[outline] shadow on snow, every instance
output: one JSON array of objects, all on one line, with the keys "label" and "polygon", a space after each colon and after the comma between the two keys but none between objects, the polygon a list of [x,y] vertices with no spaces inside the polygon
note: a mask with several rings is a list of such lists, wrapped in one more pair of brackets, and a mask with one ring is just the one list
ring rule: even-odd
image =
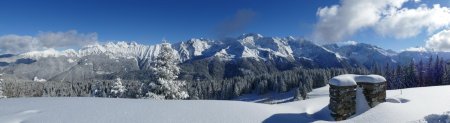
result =
[{"label": "shadow on snow", "polygon": [[318,121],[334,121],[330,114],[330,109],[329,111],[328,106],[325,106],[319,111],[313,114],[303,113],[298,114],[294,113],[283,113],[275,114],[264,120],[263,123],[304,123]]}]

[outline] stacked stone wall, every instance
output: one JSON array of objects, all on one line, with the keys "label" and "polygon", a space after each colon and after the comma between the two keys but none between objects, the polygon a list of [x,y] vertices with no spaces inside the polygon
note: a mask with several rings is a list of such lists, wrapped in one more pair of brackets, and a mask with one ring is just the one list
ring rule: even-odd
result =
[{"label": "stacked stone wall", "polygon": [[328,106],[328,107],[331,111],[331,115],[336,121],[345,120],[347,119],[356,113],[356,90],[357,86],[361,87],[363,89],[363,93],[367,101],[369,106],[372,108],[381,103],[386,101],[386,82],[377,83],[357,82],[358,85],[352,86],[340,86],[330,85],[330,90],[329,88],[330,96],[330,102]]},{"label": "stacked stone wall", "polygon": [[386,101],[386,82],[380,83],[371,83],[359,82],[358,85],[359,87],[363,88],[363,93],[370,107],[372,108],[381,103]]},{"label": "stacked stone wall", "polygon": [[355,114],[356,110],[356,87],[358,86],[338,86],[330,85],[330,90],[329,88],[330,94],[330,100],[329,109],[331,110],[331,114],[337,121],[342,120],[344,120]]}]

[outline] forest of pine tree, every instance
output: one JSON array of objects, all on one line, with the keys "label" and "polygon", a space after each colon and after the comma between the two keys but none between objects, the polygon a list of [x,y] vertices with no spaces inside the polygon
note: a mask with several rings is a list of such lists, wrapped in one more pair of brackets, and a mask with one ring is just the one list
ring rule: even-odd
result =
[{"label": "forest of pine tree", "polygon": [[[422,59],[418,61],[411,60],[408,65],[399,65],[393,66],[386,64],[382,72],[378,73],[384,76],[387,80],[388,84],[388,89],[396,89],[416,87],[434,86],[441,85],[446,85],[450,84],[450,68],[449,70],[450,65],[438,56],[431,56],[425,61]],[[382,69],[380,68],[372,68],[375,69]]]},{"label": "forest of pine tree", "polygon": [[[255,75],[244,75],[221,79],[204,79],[182,80],[169,80],[174,85],[162,87],[161,84],[168,84],[168,80],[160,81],[164,83],[152,80],[141,81],[139,80],[130,80],[122,79],[119,84],[116,79],[108,80],[70,81],[58,82],[51,81],[43,82],[39,82],[19,80],[5,80],[0,85],[4,96],[11,97],[84,97],[92,96],[93,97],[110,97],[133,98],[149,98],[149,92],[154,92],[155,96],[159,96],[163,95],[167,99],[219,99],[224,100],[233,99],[244,94],[263,94],[271,92],[284,92],[293,91],[297,100],[307,98],[305,94],[313,89],[325,86],[332,77],[338,75],[351,73],[352,74],[379,74],[387,78],[388,85],[388,89],[396,89],[427,86],[446,85],[450,84],[450,64],[447,64],[441,57],[435,56],[425,59],[416,61],[412,60],[410,63],[403,65],[392,65],[388,64],[382,65],[374,64],[371,69],[363,68],[325,68],[321,69],[299,68],[275,72],[271,72]],[[158,86],[161,90],[154,90]],[[188,96],[183,96],[185,92]],[[162,90],[167,92],[163,94]],[[172,88],[173,90],[165,91]],[[174,79],[175,77],[167,79]]]}]

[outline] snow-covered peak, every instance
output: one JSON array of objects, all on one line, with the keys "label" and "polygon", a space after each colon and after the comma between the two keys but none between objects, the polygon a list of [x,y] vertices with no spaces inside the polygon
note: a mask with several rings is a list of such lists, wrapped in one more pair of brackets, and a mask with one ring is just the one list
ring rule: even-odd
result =
[{"label": "snow-covered peak", "polygon": [[257,41],[256,43],[257,47],[261,48],[262,49],[266,49],[272,52],[274,52],[275,55],[283,57],[292,57],[292,54],[293,52],[290,46],[289,45],[288,40],[282,39],[283,38],[274,37],[272,38],[263,38]]},{"label": "snow-covered peak", "polygon": [[397,54],[395,53],[393,53],[379,47],[374,45],[362,43],[354,43],[351,45],[342,45],[343,49],[347,48],[351,50],[354,49],[359,51],[357,52],[377,53],[378,53],[385,56],[392,56]]},{"label": "snow-covered peak", "polygon": [[383,49],[374,45],[363,43],[356,43],[351,41],[346,43],[348,45],[337,45],[339,44],[323,45],[328,49],[329,49],[334,52],[338,53],[341,56],[358,62],[366,66],[367,67],[371,67],[374,63],[372,62],[376,62],[380,64],[384,64],[388,63],[393,64],[396,62],[393,58],[397,55],[399,55],[395,52],[391,52],[393,51]]},{"label": "snow-covered peak", "polygon": [[236,57],[234,56],[236,55],[232,55],[227,52],[227,50],[230,48],[228,47],[224,49],[222,49],[218,52],[214,54],[214,56],[219,58],[223,60],[230,60]]},{"label": "snow-covered peak", "polygon": [[259,56],[259,51],[256,49],[251,49],[247,47],[244,47],[244,49],[241,55],[241,57],[246,58],[254,58],[258,60]]},{"label": "snow-covered peak", "polygon": [[101,45],[97,43],[95,44],[84,46],[80,51],[79,49],[79,53],[80,55],[84,55],[96,53],[101,53],[106,51],[106,49]]},{"label": "snow-covered peak", "polygon": [[110,42],[104,45],[93,45],[95,46],[86,47],[80,50],[79,53],[82,56],[92,55],[99,54],[103,54],[108,56],[111,58],[125,58],[148,59],[152,59],[156,57],[158,55],[160,47],[161,47],[160,44],[156,45],[143,45],[132,42],[130,43],[121,41],[121,42],[114,43]]},{"label": "snow-covered peak", "polygon": [[287,38],[286,36],[286,40],[295,40],[297,39],[292,36],[288,36]]},{"label": "snow-covered peak", "polygon": [[203,39],[192,39],[188,41],[187,44],[189,44],[193,51],[193,55],[195,56],[199,56],[202,55],[202,52],[210,48],[212,46],[210,45],[209,45],[207,40]]},{"label": "snow-covered peak", "polygon": [[248,34],[243,34],[243,35],[239,37],[238,42],[239,42],[243,45],[249,47],[254,47],[255,45],[255,41],[260,39],[264,37],[263,36],[259,34],[250,33]]},{"label": "snow-covered peak", "polygon": [[33,51],[19,55],[24,58],[31,58],[36,59],[50,57],[58,57],[62,56],[71,57],[81,57],[91,55],[106,55],[113,59],[121,58],[125,58],[129,59],[133,58],[138,59],[152,59],[156,57],[159,53],[160,45],[144,45],[138,44],[134,42],[129,43],[124,41],[114,43],[110,42],[103,45],[97,43],[97,44],[88,45],[84,47],[77,51],[72,49],[62,51],[58,51],[54,49],[49,49],[42,51]]},{"label": "snow-covered peak", "polygon": [[205,39],[199,39],[193,38],[187,41],[179,43],[179,47],[178,51],[180,54],[181,61],[185,61],[194,57],[203,55],[203,51],[204,52],[210,48],[211,48],[211,45],[209,40]]},{"label": "snow-covered peak", "polygon": [[337,58],[342,58],[344,57],[340,56],[340,54],[330,50],[327,48],[323,46],[318,46],[319,48],[329,53],[331,53],[335,54]]},{"label": "snow-covered peak", "polygon": [[[393,61],[392,57],[396,54],[375,46],[367,44],[350,41],[338,46],[337,44],[320,46],[310,41],[302,39],[296,39],[292,36],[280,38],[276,37],[264,37],[259,34],[249,33],[251,34],[244,34],[240,37],[214,41],[202,38],[198,39],[195,38],[172,45],[181,62],[197,59],[208,58],[214,56],[218,56],[222,58],[232,59],[249,58],[254,58],[258,60],[276,60],[280,59],[295,60],[308,59],[313,63],[331,67],[338,66],[348,60],[353,60],[361,63],[365,65],[370,64],[374,61],[386,63],[382,61]],[[84,47],[79,50],[75,50],[71,49],[63,51],[58,51],[54,49],[50,49],[42,51],[36,51],[25,53],[19,56],[36,59],[44,57],[57,57],[64,56],[69,57],[73,60],[67,60],[71,63],[79,60],[76,58],[92,55],[105,55],[112,59],[124,58],[131,59],[136,59],[140,63],[146,63],[151,62],[159,54],[160,44],[154,45],[144,45],[133,42],[118,41],[120,42],[96,43]],[[16,58],[7,61],[13,63]]]},{"label": "snow-covered peak", "polygon": [[245,33],[247,34],[243,34],[239,37],[240,39],[247,38],[252,37],[250,38],[259,39],[264,37],[260,34],[254,33]]},{"label": "snow-covered peak", "polygon": [[104,47],[109,48],[127,48],[139,46],[140,45],[135,42],[133,42],[135,41],[131,42],[120,41],[115,43],[111,42],[108,42],[108,43],[104,45]]}]

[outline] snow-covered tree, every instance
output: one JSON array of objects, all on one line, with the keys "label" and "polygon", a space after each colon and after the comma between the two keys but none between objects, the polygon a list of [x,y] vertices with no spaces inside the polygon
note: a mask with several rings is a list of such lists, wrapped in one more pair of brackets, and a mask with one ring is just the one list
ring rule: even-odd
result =
[{"label": "snow-covered tree", "polygon": [[425,86],[424,81],[425,81],[424,78],[424,72],[425,72],[423,60],[421,59],[418,64],[417,66],[418,78],[418,85],[419,87],[424,86]]},{"label": "snow-covered tree", "polygon": [[182,90],[182,87],[186,85],[184,81],[175,80],[178,78],[178,74],[180,73],[180,68],[177,66],[179,61],[169,43],[163,43],[161,47],[160,53],[158,55],[153,65],[153,70],[157,79],[156,81],[152,82],[149,84],[150,90],[148,94],[149,98],[159,99],[163,97],[166,99],[184,99],[189,97],[189,96],[187,92]]},{"label": "snow-covered tree", "polygon": [[307,91],[308,91],[306,86],[301,83],[300,84],[298,88],[293,88],[295,89],[294,92],[294,100],[306,100],[307,98]]},{"label": "snow-covered tree", "polygon": [[0,74],[0,100],[1,98],[5,98],[7,97],[3,95],[3,85],[2,87],[3,79],[1,78],[2,76],[2,74]]},{"label": "snow-covered tree", "polygon": [[99,82],[95,82],[97,83],[93,85],[91,89],[91,96],[96,97],[103,97],[105,95],[103,89],[101,87],[101,83]]},{"label": "snow-covered tree", "polygon": [[119,78],[118,77],[111,88],[110,95],[112,97],[124,97],[124,93],[127,91],[126,87],[122,85],[122,80]]},{"label": "snow-covered tree", "polygon": [[416,74],[417,73],[417,69],[413,60],[412,59],[408,67],[407,68],[405,79],[409,81],[406,81],[404,82],[406,87],[416,87],[417,85],[417,78],[418,78]]},{"label": "snow-covered tree", "polygon": [[426,72],[427,70],[426,81],[425,86],[429,86],[433,84],[431,83],[434,83],[433,72],[434,71],[433,68],[433,56],[431,56],[430,55],[429,60],[427,64],[427,68]]}]

